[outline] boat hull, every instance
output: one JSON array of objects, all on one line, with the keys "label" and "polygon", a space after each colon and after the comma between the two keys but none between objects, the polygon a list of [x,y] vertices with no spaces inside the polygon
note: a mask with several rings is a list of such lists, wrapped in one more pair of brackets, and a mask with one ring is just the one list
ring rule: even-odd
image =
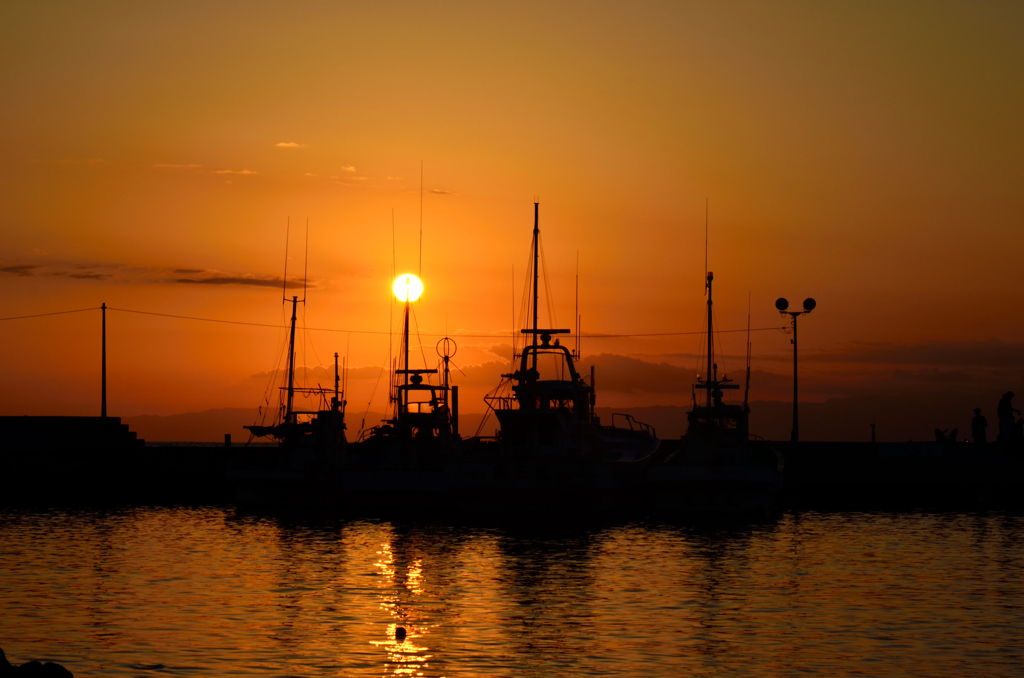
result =
[{"label": "boat hull", "polygon": [[761,466],[697,464],[680,463],[653,467],[649,470],[648,481],[650,490],[657,509],[668,512],[699,513],[761,513],[771,511],[774,507],[778,493],[782,486],[782,474],[775,468]]},{"label": "boat hull", "polygon": [[447,469],[452,507],[464,511],[529,513],[544,512],[592,513],[640,507],[644,494],[643,488],[648,459],[625,462],[555,455],[509,454],[497,446],[493,451],[465,454],[448,462]]}]

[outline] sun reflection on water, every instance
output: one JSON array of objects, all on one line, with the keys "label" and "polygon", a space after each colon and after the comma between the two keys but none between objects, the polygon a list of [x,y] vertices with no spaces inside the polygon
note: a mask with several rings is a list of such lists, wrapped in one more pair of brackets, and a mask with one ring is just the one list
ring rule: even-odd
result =
[{"label": "sun reflection on water", "polygon": [[667,523],[556,526],[524,524],[483,527],[231,515],[218,508],[136,509],[117,512],[0,512],[0,640],[9,659],[58,661],[77,674],[127,678],[142,676],[444,676],[752,675],[933,675],[1017,676],[1024,668],[1019,639],[1024,629],[1024,581],[1024,517],[1012,515],[900,514],[788,514],[764,523],[713,528]]},{"label": "sun reflection on water", "polygon": [[[391,616],[395,621],[387,625],[384,640],[370,640],[370,644],[385,652],[384,675],[407,676],[422,676],[431,658],[427,646],[421,644],[431,625],[417,623],[418,610],[404,601],[406,591],[413,597],[423,594],[423,558],[414,558],[404,568],[402,563],[397,564],[391,543],[383,542],[377,552],[378,558],[375,564],[380,575],[379,586],[380,608]],[[397,637],[399,627],[404,630],[404,638]]]}]

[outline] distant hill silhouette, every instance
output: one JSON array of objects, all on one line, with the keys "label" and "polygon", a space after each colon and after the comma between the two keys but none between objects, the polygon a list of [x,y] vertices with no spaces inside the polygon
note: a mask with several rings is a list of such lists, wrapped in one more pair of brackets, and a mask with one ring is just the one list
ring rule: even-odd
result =
[{"label": "distant hill silhouette", "polygon": [[[830,399],[821,403],[800,403],[800,439],[807,441],[870,441],[872,421],[876,424],[876,440],[881,441],[933,440],[935,428],[958,429],[961,441],[969,435],[973,407],[981,407],[989,419],[991,439],[995,420],[995,406],[1001,393],[974,394],[940,392],[879,396],[859,396]],[[596,408],[597,414],[602,417],[602,423],[611,423],[611,412],[616,411],[628,412],[638,420],[653,425],[659,437],[664,439],[678,437],[685,432],[687,406],[657,406],[634,408]],[[792,402],[768,401],[751,401],[750,406],[750,432],[770,440],[789,440],[792,428]]]},{"label": "distant hill silhouette", "polygon": [[[935,428],[949,429],[958,428],[960,440],[968,436],[973,407],[981,407],[990,422],[990,437],[995,435],[995,406],[1001,392],[979,394],[937,392],[876,396],[859,396],[831,399],[821,403],[800,403],[801,440],[866,441],[871,439],[871,423],[875,421],[877,440],[884,441],[933,440]],[[146,441],[222,442],[226,432],[237,442],[244,442],[250,434],[241,427],[253,423],[255,412],[247,408],[224,408],[169,416],[148,415],[123,418],[123,422]],[[687,406],[654,406],[631,408],[596,407],[595,411],[604,424],[611,424],[613,412],[628,412],[638,420],[654,426],[659,437],[664,439],[678,437],[685,431]],[[769,440],[789,440],[792,417],[791,403],[775,401],[753,401],[750,405],[750,431]],[[460,427],[463,436],[475,435],[484,413],[462,413]],[[348,440],[355,440],[365,412],[350,409],[347,414]],[[365,418],[365,428],[378,424],[385,415],[371,411]],[[481,434],[492,435],[497,422],[492,415]],[[1024,392],[1017,406],[1024,409]]]}]

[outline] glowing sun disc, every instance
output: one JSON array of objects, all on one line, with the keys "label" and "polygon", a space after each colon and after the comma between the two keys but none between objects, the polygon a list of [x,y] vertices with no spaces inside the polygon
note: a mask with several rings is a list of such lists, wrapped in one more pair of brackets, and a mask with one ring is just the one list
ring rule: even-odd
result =
[{"label": "glowing sun disc", "polygon": [[393,291],[400,302],[411,301],[415,301],[419,298],[423,291],[423,284],[417,276],[410,274],[403,274],[396,279],[393,285]]}]

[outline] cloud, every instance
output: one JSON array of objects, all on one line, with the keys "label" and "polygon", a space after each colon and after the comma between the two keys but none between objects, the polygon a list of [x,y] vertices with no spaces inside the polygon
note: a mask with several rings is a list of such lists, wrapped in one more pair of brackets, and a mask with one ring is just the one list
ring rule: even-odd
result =
[{"label": "cloud", "polygon": [[[18,264],[0,267],[0,273],[24,277],[35,276],[45,276],[78,280],[108,280],[115,283],[148,284],[170,283],[175,284],[217,286],[237,286],[282,288],[282,280],[280,276],[233,272],[227,273],[221,271],[184,266],[175,268],[148,266],[129,266],[113,263],[53,261],[39,264]],[[304,285],[302,279],[288,279],[287,289],[300,288]],[[321,285],[320,281],[308,280],[305,287],[316,288]]]},{"label": "cloud", "polygon": [[356,168],[355,167],[351,165],[341,167],[342,171],[352,173],[356,172]]},{"label": "cloud", "polygon": [[986,339],[961,341],[937,340],[906,344],[875,342],[852,342],[840,350],[809,354],[806,359],[818,361],[869,364],[944,366],[979,366],[1003,368],[1014,367],[1024,367],[1024,342],[1009,342],[998,339]]},{"label": "cloud", "polygon": [[653,363],[626,356],[602,353],[584,360],[585,365],[580,367],[581,373],[588,373],[590,363],[595,366],[596,380],[599,391],[612,391],[620,393],[636,393],[640,392],[670,394],[688,393],[694,380],[694,373],[692,369],[675,366],[665,363]]},{"label": "cloud", "polygon": [[444,190],[442,189],[435,188],[430,191],[432,194],[443,195],[454,195],[453,191]]},{"label": "cloud", "polygon": [[280,142],[274,145],[279,148],[301,148],[307,145],[295,142]]},{"label": "cloud", "polygon": [[193,169],[200,168],[203,166],[199,164],[168,164],[163,163],[151,165],[153,168],[176,169]]},{"label": "cloud", "polygon": [[0,268],[0,272],[7,273],[21,277],[31,277],[40,267],[37,265],[17,265]]},{"label": "cloud", "polygon": [[223,175],[226,174],[252,175],[258,174],[256,172],[251,170],[246,169],[238,171],[234,170],[215,170],[214,173]]},{"label": "cloud", "polygon": [[403,177],[396,177],[388,176],[386,179],[386,180],[393,181],[403,180]]},{"label": "cloud", "polygon": [[[183,284],[222,286],[232,285],[264,287],[282,287],[282,278],[275,276],[237,275],[226,275],[215,272],[204,272],[204,277],[184,278],[175,278],[173,282]],[[303,287],[303,281],[297,280],[289,280],[286,286],[290,288]],[[315,283],[307,281],[306,287],[314,287]]]},{"label": "cloud", "polygon": [[[331,180],[353,182],[358,182],[367,181],[369,177],[363,176],[346,176],[330,175],[329,178]],[[354,172],[356,168],[346,167],[342,169],[347,172]]]},{"label": "cloud", "polygon": [[110,278],[113,273],[122,267],[118,265],[104,264],[64,264],[53,265],[39,265],[35,264],[27,265],[14,265],[0,268],[0,273],[6,273],[21,277],[49,276],[56,277],[65,277],[83,280],[104,280]]},{"label": "cloud", "polygon": [[308,172],[304,174],[304,176],[309,177],[314,177],[319,176],[313,173],[308,173]]}]

